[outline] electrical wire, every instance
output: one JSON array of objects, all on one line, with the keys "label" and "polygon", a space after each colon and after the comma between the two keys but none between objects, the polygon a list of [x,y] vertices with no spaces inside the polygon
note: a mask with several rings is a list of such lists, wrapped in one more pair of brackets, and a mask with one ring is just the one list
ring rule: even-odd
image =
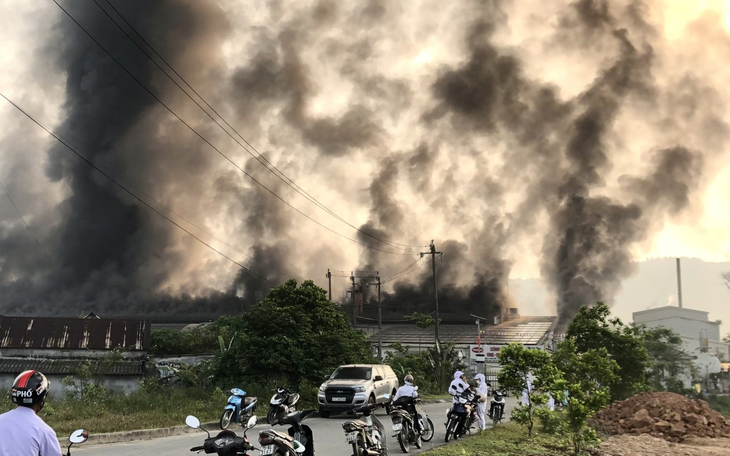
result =
[{"label": "electrical wire", "polygon": [[4,185],[0,181],[0,186],[3,190],[8,199],[18,215],[22,222],[25,226],[28,232],[34,240],[49,261],[52,262],[52,260],[31,230],[29,226],[24,219],[20,211],[12,199],[9,193]]},{"label": "electrical wire", "polygon": [[116,8],[109,0],[104,0],[123,21],[142,41],[193,93],[224,122],[251,150],[242,144],[232,135],[212,116],[151,57],[96,0],[94,2],[140,51],[144,54],[189,98],[243,149],[273,174],[298,193],[323,210],[352,228],[365,235],[393,247],[427,247],[427,246],[403,244],[390,241],[373,235],[351,224],[334,212],[308,193],[280,170],[264,156],[251,144],[204,98],[187,81],[137,30]]},{"label": "electrical wire", "polygon": [[409,274],[414,271],[419,269],[426,265],[430,264],[433,260],[433,258],[429,260],[424,263],[417,266],[416,265],[420,262],[421,258],[420,258],[415,262],[411,264],[401,271],[390,277],[380,283],[387,283],[395,280]]},{"label": "electrical wire", "polygon": [[248,268],[239,262],[214,247],[186,229],[179,224],[156,209],[101,169],[65,141],[52,130],[44,125],[39,121],[7,97],[0,91],[0,96],[40,127],[80,158],[86,163],[127,193],[156,213],[170,222],[207,247],[230,261],[249,273],[275,286],[276,284]]},{"label": "electrical wire", "polygon": [[[249,150],[229,132],[212,116],[140,46],[102,6],[94,0],[94,2],[143,54],[163,72],[168,78],[230,137],[268,170],[311,202],[315,201],[320,207],[345,223],[366,235],[395,248],[402,250],[407,253],[392,252],[374,247],[348,237],[324,225],[293,206],[245,171],[188,124],[160,99],[155,95],[102,45],[62,6],[56,0],[52,1],[77,25],[132,78],[148,93],[189,129],[248,177],[267,191],[300,214],[324,228],[335,234],[365,247],[391,254],[411,255],[416,253],[402,247],[408,245],[394,243],[380,239],[353,226],[317,201],[287,177],[289,183],[269,168],[259,157],[270,164],[268,160],[256,151],[258,157]],[[254,148],[211,106],[175,70],[126,20],[113,5],[109,4],[125,22],[145,43],[156,54],[177,74],[179,78],[235,132],[250,147]],[[419,246],[407,246],[411,247],[421,247]],[[293,183],[297,188],[293,187]]]},{"label": "electrical wire", "polygon": [[343,238],[367,248],[385,253],[397,255],[410,256],[415,253],[395,252],[378,248],[353,239],[326,226],[295,207],[255,178],[217,148],[196,130],[185,121],[159,98],[152,92],[120,62],[95,38],[62,6],[56,0],[52,0],[75,24],[85,32],[88,37],[93,41],[119,66],[131,77],[151,96],[158,102],[169,112],[181,122],[192,132],[207,144],[220,155],[232,164],[244,174],[280,201],[301,215],[318,225]]}]

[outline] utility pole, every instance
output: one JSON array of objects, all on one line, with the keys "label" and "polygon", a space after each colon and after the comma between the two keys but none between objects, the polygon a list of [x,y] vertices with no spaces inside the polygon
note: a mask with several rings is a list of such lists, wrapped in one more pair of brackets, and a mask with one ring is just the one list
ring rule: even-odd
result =
[{"label": "utility pole", "polygon": [[443,252],[436,252],[434,241],[432,239],[430,246],[430,251],[425,253],[420,253],[422,258],[425,254],[430,254],[432,257],[432,265],[433,277],[434,291],[435,313],[435,342],[437,351],[440,353],[440,341],[439,328],[440,322],[439,313],[438,296],[437,279],[435,261],[435,257],[437,254],[442,256]]},{"label": "utility pole", "polygon": [[381,296],[381,285],[380,278],[377,271],[376,273],[376,278],[378,290],[378,360],[382,361],[382,317]]},{"label": "utility pole", "polygon": [[350,277],[352,284],[351,300],[353,320],[353,326],[357,325],[356,324],[356,318],[355,297],[355,279],[354,272],[351,272],[351,277]]},{"label": "utility pole", "polygon": [[332,300],[332,292],[331,279],[332,275],[330,271],[330,269],[328,269],[326,276],[328,279],[328,285],[329,297],[330,303]]}]

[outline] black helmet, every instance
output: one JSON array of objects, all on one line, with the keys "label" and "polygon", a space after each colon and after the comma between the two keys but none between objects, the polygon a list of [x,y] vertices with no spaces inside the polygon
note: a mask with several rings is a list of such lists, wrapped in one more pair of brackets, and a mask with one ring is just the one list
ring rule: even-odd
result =
[{"label": "black helmet", "polygon": [[32,370],[28,370],[21,373],[14,381],[11,392],[11,399],[13,403],[22,406],[31,407],[36,404],[43,403],[49,391],[50,384],[45,375],[38,371]]}]

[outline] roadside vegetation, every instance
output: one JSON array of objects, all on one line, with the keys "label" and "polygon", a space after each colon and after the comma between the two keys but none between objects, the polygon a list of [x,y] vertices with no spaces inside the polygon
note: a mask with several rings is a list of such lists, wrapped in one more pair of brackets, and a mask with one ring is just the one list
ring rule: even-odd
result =
[{"label": "roadside vegetation", "polygon": [[533,434],[532,438],[528,438],[525,428],[515,423],[506,423],[467,439],[464,439],[448,445],[441,446],[425,453],[429,456],[455,456],[478,455],[513,456],[564,456],[570,453],[568,449],[558,436],[542,432],[537,432]]}]

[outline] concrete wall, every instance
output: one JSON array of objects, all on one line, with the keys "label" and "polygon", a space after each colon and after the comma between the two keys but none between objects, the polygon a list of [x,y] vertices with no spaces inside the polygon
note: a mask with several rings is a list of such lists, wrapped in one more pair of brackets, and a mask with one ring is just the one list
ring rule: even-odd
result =
[{"label": "concrete wall", "polygon": [[[141,376],[111,376],[105,378],[102,383],[105,388],[122,391],[126,394],[136,390],[140,381],[143,380]],[[66,394],[62,380],[69,375],[46,375],[50,382],[50,393],[56,398],[63,398]],[[0,374],[0,391],[4,391],[9,393],[16,375],[10,374]]]}]

